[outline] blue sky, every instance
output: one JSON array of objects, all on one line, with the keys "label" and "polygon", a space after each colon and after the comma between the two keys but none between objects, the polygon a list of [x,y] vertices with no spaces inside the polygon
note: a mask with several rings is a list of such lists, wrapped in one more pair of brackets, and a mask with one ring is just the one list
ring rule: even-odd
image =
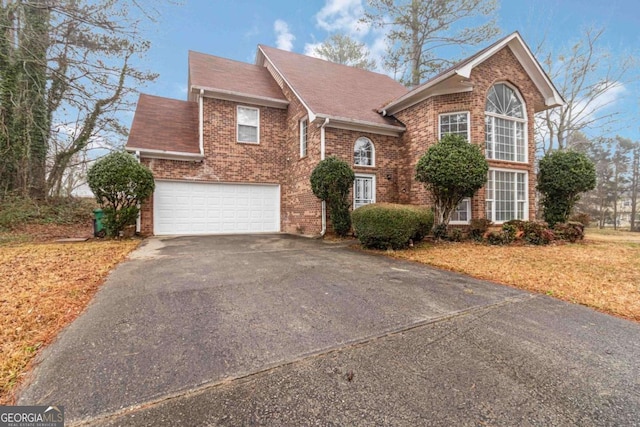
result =
[{"label": "blue sky", "polygon": [[[146,36],[153,45],[142,65],[160,74],[159,79],[141,90],[154,95],[182,99],[186,99],[187,77],[187,52],[193,50],[246,62],[253,62],[257,44],[264,44],[303,53],[335,32],[346,32],[366,43],[375,57],[383,54],[383,36],[380,32],[357,25],[364,0],[254,1],[248,0],[221,1],[209,0],[182,0],[182,5],[159,5],[159,19],[154,25],[147,25]],[[640,36],[640,4],[635,0],[501,0],[497,20],[503,36],[517,30],[533,49],[544,39],[547,47],[557,50],[575,40],[582,28],[591,26],[607,28],[601,45],[615,54],[633,54],[639,56]],[[622,119],[611,131],[639,141],[640,85],[631,81],[611,95],[613,102],[606,107],[620,112]],[[473,53],[474,48],[465,52],[452,52],[453,56]]]}]

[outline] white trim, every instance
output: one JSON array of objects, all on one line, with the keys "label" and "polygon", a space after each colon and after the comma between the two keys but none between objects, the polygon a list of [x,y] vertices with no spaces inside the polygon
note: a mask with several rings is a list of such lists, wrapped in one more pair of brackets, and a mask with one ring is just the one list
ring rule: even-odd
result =
[{"label": "white trim", "polygon": [[[300,158],[308,157],[308,136],[309,122],[307,116],[299,121],[299,150]],[[303,122],[304,124],[305,128],[304,135],[302,131],[303,127]],[[303,151],[303,141],[304,143],[304,154]],[[303,134],[304,136],[304,142],[303,139]]]},{"label": "white trim", "polygon": [[126,148],[126,152],[140,152],[140,157],[149,158],[162,159],[173,160],[196,161],[201,161],[204,159],[204,155],[197,153],[192,153],[173,151],[141,148],[128,146]]},{"label": "white trim", "polygon": [[367,137],[363,136],[361,136],[357,138],[353,144],[353,149],[351,150],[355,153],[355,147],[358,142],[362,139],[366,140],[370,143],[371,149],[371,165],[367,165],[357,164],[355,162],[355,157],[353,160],[353,165],[359,167],[374,168],[376,164],[375,145],[371,139]]},{"label": "white trim", "polygon": [[288,101],[279,99],[254,95],[214,88],[194,85],[190,88],[193,90],[204,91],[203,96],[210,98],[242,103],[249,103],[257,105],[282,109],[286,109],[289,104]]},{"label": "white trim", "polygon": [[435,88],[449,79],[450,89],[444,93],[456,93],[473,90],[472,88],[464,89],[471,75],[472,69],[479,65],[508,45],[513,53],[544,98],[544,104],[538,106],[537,112],[566,104],[564,100],[538,62],[518,32],[514,32],[497,43],[482,54],[457,68],[454,68],[414,89],[381,107],[378,111],[382,112],[386,110],[386,114],[391,115],[438,94],[442,94],[442,91]]},{"label": "white trim", "polygon": [[331,123],[327,126],[332,128],[357,131],[382,135],[399,137],[407,128],[403,126],[397,126],[385,124],[377,124],[369,122],[341,117],[330,116],[322,114],[318,114],[316,117],[323,119],[330,119]]},{"label": "white trim", "polygon": [[353,209],[356,209],[355,189],[356,181],[359,178],[372,179],[372,198],[370,203],[376,203],[377,184],[376,179],[376,175],[367,173],[355,173],[355,177],[353,187]]},{"label": "white trim", "polygon": [[471,207],[472,203],[472,199],[470,198],[464,198],[460,203],[467,201],[467,216],[468,220],[464,221],[450,220],[449,224],[454,225],[469,225],[472,218],[472,211]]},{"label": "white trim", "polygon": [[441,120],[442,116],[457,115],[462,114],[466,114],[467,118],[467,142],[471,142],[471,116],[470,111],[455,111],[453,112],[446,112],[438,114],[438,120],[437,127],[438,125],[437,133],[439,136],[439,141],[443,136],[441,130]]},{"label": "white trim", "polygon": [[199,146],[200,154],[204,155],[204,103],[203,105],[204,90],[200,90],[200,93],[198,97],[198,101],[199,115],[198,113],[199,121]]},{"label": "white trim", "polygon": [[[525,164],[529,163],[529,133],[528,122],[527,105],[522,96],[518,88],[506,81],[497,81],[489,89],[485,98],[485,118],[487,116],[515,122],[523,123],[524,145],[524,160],[522,161],[517,160],[517,149],[516,128],[514,125],[514,132],[513,136],[514,144],[514,160],[509,160],[486,157],[486,119],[485,122],[485,158],[498,162],[507,162]],[[521,118],[494,113],[486,111],[486,104],[489,91],[494,87],[500,84],[504,85],[512,89],[521,103],[523,112],[524,118]],[[492,150],[494,157],[495,155],[495,120],[492,120],[493,133]]]},{"label": "white trim", "polygon": [[[243,105],[236,105],[236,142],[243,144],[249,144],[260,145],[260,110],[259,108]],[[239,108],[250,110],[255,110],[257,113],[257,137],[256,141],[239,141],[239,126],[241,125],[239,121]],[[254,125],[241,124],[244,126],[250,127]]]},{"label": "white trim", "polygon": [[[529,188],[529,171],[525,170],[515,169],[490,167],[488,174],[489,174],[496,171],[501,172],[516,173],[521,173],[525,175],[524,183],[525,189],[524,187],[525,196],[522,220],[529,221],[529,207],[530,203]],[[494,196],[491,200],[493,204],[492,212],[494,217],[488,219],[497,224],[502,224],[507,221],[499,221],[495,220],[495,215],[496,211],[495,206],[495,188],[491,189]],[[485,215],[486,217],[486,207],[487,199],[486,194],[490,180],[489,181],[489,175],[487,177],[487,183],[485,187],[485,203],[484,207]],[[517,205],[518,201],[517,196],[517,186],[515,190],[516,195],[515,200],[517,211]],[[516,186],[517,184],[517,177],[516,179]]]}]

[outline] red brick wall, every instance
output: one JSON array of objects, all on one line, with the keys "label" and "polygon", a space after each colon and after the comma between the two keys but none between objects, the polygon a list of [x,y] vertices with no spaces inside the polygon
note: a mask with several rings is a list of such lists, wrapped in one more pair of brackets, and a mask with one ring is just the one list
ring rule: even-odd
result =
[{"label": "red brick wall", "polygon": [[[374,175],[376,179],[376,201],[395,203],[399,201],[399,187],[401,179],[403,158],[403,151],[400,144],[400,138],[350,130],[327,128],[325,136],[326,150],[326,156],[335,156],[347,162],[353,169],[356,174],[360,173]],[[359,137],[365,137],[371,140],[374,146],[375,154],[374,168],[354,165],[354,144]]]},{"label": "red brick wall", "polygon": [[[204,99],[204,139],[205,161],[191,162],[151,159],[142,159],[149,166],[157,179],[173,179],[218,182],[281,183],[281,231],[311,235],[319,233],[321,229],[321,203],[312,193],[309,180],[312,171],[320,160],[320,120],[308,125],[308,155],[301,159],[299,153],[299,122],[308,112],[286,85],[282,90],[290,104],[286,110],[256,106],[260,109],[260,145],[236,143],[236,103],[211,99]],[[535,147],[533,129],[534,101],[541,102],[541,95],[507,46],[471,72],[473,92],[436,96],[400,112],[396,116],[408,129],[400,138],[326,127],[326,156],[335,155],[353,165],[353,147],[357,137],[366,136],[374,142],[376,157],[375,168],[354,167],[354,171],[376,175],[376,201],[421,204],[431,204],[429,197],[422,184],[414,180],[415,164],[429,146],[437,141],[438,115],[449,112],[470,111],[471,141],[485,147],[484,113],[487,92],[494,83],[507,82],[518,89],[526,104],[528,121],[528,164],[521,164],[491,160],[489,166],[529,171],[530,219],[535,217]],[[152,200],[142,208],[142,233],[151,234],[153,229],[152,206]],[[472,218],[484,217],[484,188],[473,199]]]},{"label": "red brick wall", "polygon": [[[529,171],[529,219],[535,219],[535,184],[536,180],[534,163],[535,155],[534,124],[534,102],[542,102],[542,96],[509,48],[506,47],[472,70],[470,80],[474,91],[433,97],[396,114],[397,118],[406,126],[407,130],[402,138],[407,161],[404,166],[404,180],[401,189],[401,203],[430,204],[429,196],[421,183],[417,182],[413,178],[416,163],[429,146],[438,141],[438,115],[444,113],[470,111],[471,141],[485,149],[485,132],[484,115],[487,92],[496,83],[506,82],[517,88],[526,105],[528,137],[528,164],[489,160],[490,167]],[[472,218],[485,218],[485,192],[483,187],[472,200]]]},{"label": "red brick wall", "polygon": [[[142,162],[150,168],[157,180],[169,179],[208,182],[230,182],[281,183],[286,166],[284,152],[287,110],[234,102],[204,98],[204,113],[203,144],[205,159],[201,162],[143,158]],[[260,108],[260,144],[237,143],[236,138],[236,111],[239,104]],[[153,234],[152,199],[142,207],[142,234]]]},{"label": "red brick wall", "polygon": [[300,120],[307,117],[307,110],[287,86],[283,86],[283,93],[290,102],[286,119],[286,128],[284,150],[282,155],[285,159],[285,171],[282,182],[283,196],[281,209],[282,231],[297,234],[313,235],[320,233],[322,221],[321,216],[321,203],[312,193],[309,179],[313,170],[320,160],[320,130],[317,123],[308,122],[307,135],[307,157],[300,158],[300,147],[299,124]]}]

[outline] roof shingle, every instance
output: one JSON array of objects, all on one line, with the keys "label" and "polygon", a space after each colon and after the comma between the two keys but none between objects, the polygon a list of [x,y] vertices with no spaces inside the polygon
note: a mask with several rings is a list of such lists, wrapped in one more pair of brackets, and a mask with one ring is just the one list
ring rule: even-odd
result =
[{"label": "roof shingle", "polygon": [[126,146],[127,149],[148,149],[199,154],[198,117],[198,104],[194,102],[170,99],[151,95],[141,94],[139,98],[135,114]]},{"label": "roof shingle", "polygon": [[407,89],[399,83],[385,75],[361,69],[339,64],[262,45],[258,45],[263,53],[273,64],[298,94],[306,105],[316,114],[349,119],[384,125],[397,124],[382,116],[376,112],[376,108],[406,93]]},{"label": "roof shingle", "polygon": [[247,95],[287,101],[280,88],[265,68],[260,66],[218,57],[211,55],[189,51],[189,76],[190,86],[230,92]]}]

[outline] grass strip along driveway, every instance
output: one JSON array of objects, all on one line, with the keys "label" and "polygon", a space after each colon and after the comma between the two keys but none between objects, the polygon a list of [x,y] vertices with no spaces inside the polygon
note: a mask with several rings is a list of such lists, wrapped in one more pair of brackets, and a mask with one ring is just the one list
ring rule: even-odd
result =
[{"label": "grass strip along driveway", "polygon": [[414,261],[535,292],[541,293],[640,322],[640,233],[601,234],[597,231],[588,231],[587,236],[583,242],[572,244],[555,244],[547,246],[492,246],[470,242],[456,243],[421,243],[414,248],[390,253],[393,257]]},{"label": "grass strip along driveway", "polygon": [[111,269],[125,258],[139,243],[138,239],[121,241],[107,241],[66,244],[54,243],[0,246],[0,344],[0,404],[10,404],[12,390],[24,375],[30,362],[36,355],[39,349],[51,341],[60,330],[76,318],[85,308]]}]

